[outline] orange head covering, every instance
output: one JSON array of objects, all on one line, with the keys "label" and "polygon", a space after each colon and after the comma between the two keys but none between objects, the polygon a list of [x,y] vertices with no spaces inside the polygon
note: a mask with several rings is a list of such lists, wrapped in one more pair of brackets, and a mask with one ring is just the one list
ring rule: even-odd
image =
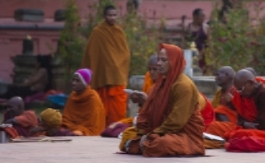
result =
[{"label": "orange head covering", "polygon": [[[140,113],[148,115],[148,122],[149,126],[144,130],[147,132],[149,132],[156,128],[162,124],[166,109],[171,106],[168,106],[171,87],[174,84],[178,77],[183,71],[186,63],[184,57],[183,51],[178,47],[173,45],[165,44],[161,44],[160,46],[160,50],[165,48],[168,59],[170,65],[170,69],[166,77],[163,77],[161,74],[157,79],[153,89],[150,93],[150,94]],[[141,117],[140,117],[136,120],[140,122],[141,122]]]}]

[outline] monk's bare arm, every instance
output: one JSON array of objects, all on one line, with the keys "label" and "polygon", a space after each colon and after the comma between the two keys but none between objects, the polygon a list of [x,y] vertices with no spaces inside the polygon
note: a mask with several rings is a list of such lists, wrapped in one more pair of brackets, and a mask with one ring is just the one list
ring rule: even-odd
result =
[{"label": "monk's bare arm", "polygon": [[171,92],[170,102],[173,107],[171,112],[160,127],[156,128],[153,132],[153,133],[164,134],[169,132],[172,133],[176,133],[180,131],[188,121],[195,109],[198,102],[198,94],[197,89],[193,87],[194,86],[189,83],[180,83],[176,85],[173,85]]}]

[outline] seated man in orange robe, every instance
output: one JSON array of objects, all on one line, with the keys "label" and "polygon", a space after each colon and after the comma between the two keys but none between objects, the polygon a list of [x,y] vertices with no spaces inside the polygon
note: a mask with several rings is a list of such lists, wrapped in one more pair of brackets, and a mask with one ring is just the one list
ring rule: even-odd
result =
[{"label": "seated man in orange robe", "polygon": [[74,132],[74,134],[78,135],[91,136],[98,135],[102,132],[105,127],[105,113],[103,105],[97,92],[90,88],[89,84],[91,80],[92,75],[92,71],[88,69],[80,69],[75,72],[73,76],[72,87],[73,91],[69,97],[63,112],[62,122],[61,126]]},{"label": "seated man in orange robe", "polygon": [[232,100],[232,96],[235,92],[235,89],[233,85],[233,80],[235,73],[233,69],[229,66],[223,66],[217,71],[215,81],[216,79],[216,84],[221,87],[216,93],[212,101],[212,105],[213,105],[216,116],[216,120],[219,121],[224,121],[231,122],[235,124],[236,124],[237,115],[233,105],[231,101]]},{"label": "seated man in orange robe", "polygon": [[255,75],[249,71],[245,69],[238,71],[235,77],[234,81],[234,85],[238,92],[234,95],[233,99],[233,103],[237,110],[238,114],[238,124],[240,127],[236,130],[231,130],[226,132],[225,136],[228,141],[225,146],[228,151],[254,152],[265,151],[265,92],[265,88],[263,83],[257,81]]},{"label": "seated man in orange robe", "polygon": [[107,6],[104,10],[105,21],[94,28],[92,32],[89,37],[85,53],[82,62],[82,67],[91,69],[95,74],[92,79],[91,87],[97,91],[103,103],[105,109],[106,117],[106,126],[110,125],[111,123],[116,122],[126,117],[127,103],[127,94],[123,90],[126,88],[129,72],[130,52],[128,46],[125,35],[121,27],[116,25],[117,11],[114,6]]},{"label": "seated man in orange robe", "polygon": [[26,137],[30,136],[30,130],[34,127],[38,125],[38,119],[35,113],[35,111],[31,110],[29,110],[25,111],[24,107],[24,103],[22,98],[20,97],[14,97],[10,99],[7,104],[7,110],[5,114],[4,115],[4,119],[3,123],[6,124],[10,124],[14,125],[12,126],[17,132],[19,136],[23,136]]},{"label": "seated man in orange robe", "polygon": [[[237,125],[237,114],[233,105],[232,102],[233,95],[236,91],[236,90],[233,85],[233,80],[235,73],[233,69],[229,66],[223,66],[217,71],[216,76],[216,81],[217,85],[221,87],[216,93],[212,101],[212,106],[213,104],[216,120],[217,121],[212,122],[205,131],[206,132],[215,135],[223,137],[226,130],[230,129],[232,127],[236,127]],[[216,141],[205,139],[205,145],[204,143],[205,148],[222,148],[224,144],[224,143]]]},{"label": "seated man in orange robe", "polygon": [[160,51],[158,55],[158,70],[160,74],[153,88],[149,94],[138,116],[135,130],[136,134],[130,139],[125,142],[124,141],[126,134],[122,136],[122,141],[120,145],[121,150],[129,154],[141,154],[147,157],[177,156],[190,155],[205,155],[205,150],[203,144],[203,136],[204,124],[200,112],[198,102],[199,101],[198,92],[194,84],[183,72],[185,65],[184,55],[182,50],[175,45],[161,44]]}]

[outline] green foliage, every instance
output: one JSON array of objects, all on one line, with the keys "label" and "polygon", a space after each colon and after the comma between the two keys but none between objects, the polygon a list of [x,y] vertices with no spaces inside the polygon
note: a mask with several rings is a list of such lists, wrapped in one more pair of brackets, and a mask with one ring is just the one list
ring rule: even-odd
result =
[{"label": "green foliage", "polygon": [[159,30],[155,28],[152,28],[148,29],[145,21],[143,17],[138,16],[136,12],[133,10],[128,10],[131,11],[127,13],[121,21],[122,26],[126,35],[129,46],[131,52],[130,69],[130,75],[137,75],[144,74],[147,70],[147,64],[149,57],[155,53],[156,53],[158,43],[159,35]]},{"label": "green foliage", "polygon": [[80,34],[81,30],[80,23],[81,19],[78,13],[78,8],[75,2],[75,0],[66,0],[65,3],[65,24],[64,28],[61,32],[59,42],[59,55],[63,65],[65,73],[66,78],[67,82],[72,76],[75,70],[79,68],[84,50],[85,45],[85,41]]},{"label": "green foliage", "polygon": [[[248,9],[241,5],[239,6],[234,6],[234,8],[229,10],[226,16],[226,24],[218,20],[218,13],[217,9],[213,12],[212,17],[213,22],[210,26],[211,33],[208,42],[209,47],[206,49],[207,59],[206,61],[209,67],[213,67],[218,68],[226,65],[230,65],[236,70],[238,70],[247,67],[252,67],[256,69],[260,74],[265,74],[265,68],[264,70],[265,62],[265,40],[264,36],[265,32],[265,17],[261,18],[257,17],[258,26],[257,24],[254,28],[253,23],[250,19],[247,10]],[[260,9],[257,4],[255,11],[258,13]]]}]

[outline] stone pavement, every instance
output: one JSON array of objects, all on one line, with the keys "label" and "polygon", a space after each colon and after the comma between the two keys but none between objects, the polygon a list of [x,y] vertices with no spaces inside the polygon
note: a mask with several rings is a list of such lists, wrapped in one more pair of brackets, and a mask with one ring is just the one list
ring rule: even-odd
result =
[{"label": "stone pavement", "polygon": [[53,143],[49,142],[27,143],[16,143],[0,144],[0,163],[138,163],[150,161],[152,163],[260,163],[264,162],[265,158],[265,153],[230,153],[226,152],[222,149],[216,150],[206,150],[207,157],[183,158],[145,158],[142,156],[138,156],[123,154],[115,154],[118,150],[119,139],[115,138],[87,137],[71,137],[74,139],[70,142],[61,142]]}]

